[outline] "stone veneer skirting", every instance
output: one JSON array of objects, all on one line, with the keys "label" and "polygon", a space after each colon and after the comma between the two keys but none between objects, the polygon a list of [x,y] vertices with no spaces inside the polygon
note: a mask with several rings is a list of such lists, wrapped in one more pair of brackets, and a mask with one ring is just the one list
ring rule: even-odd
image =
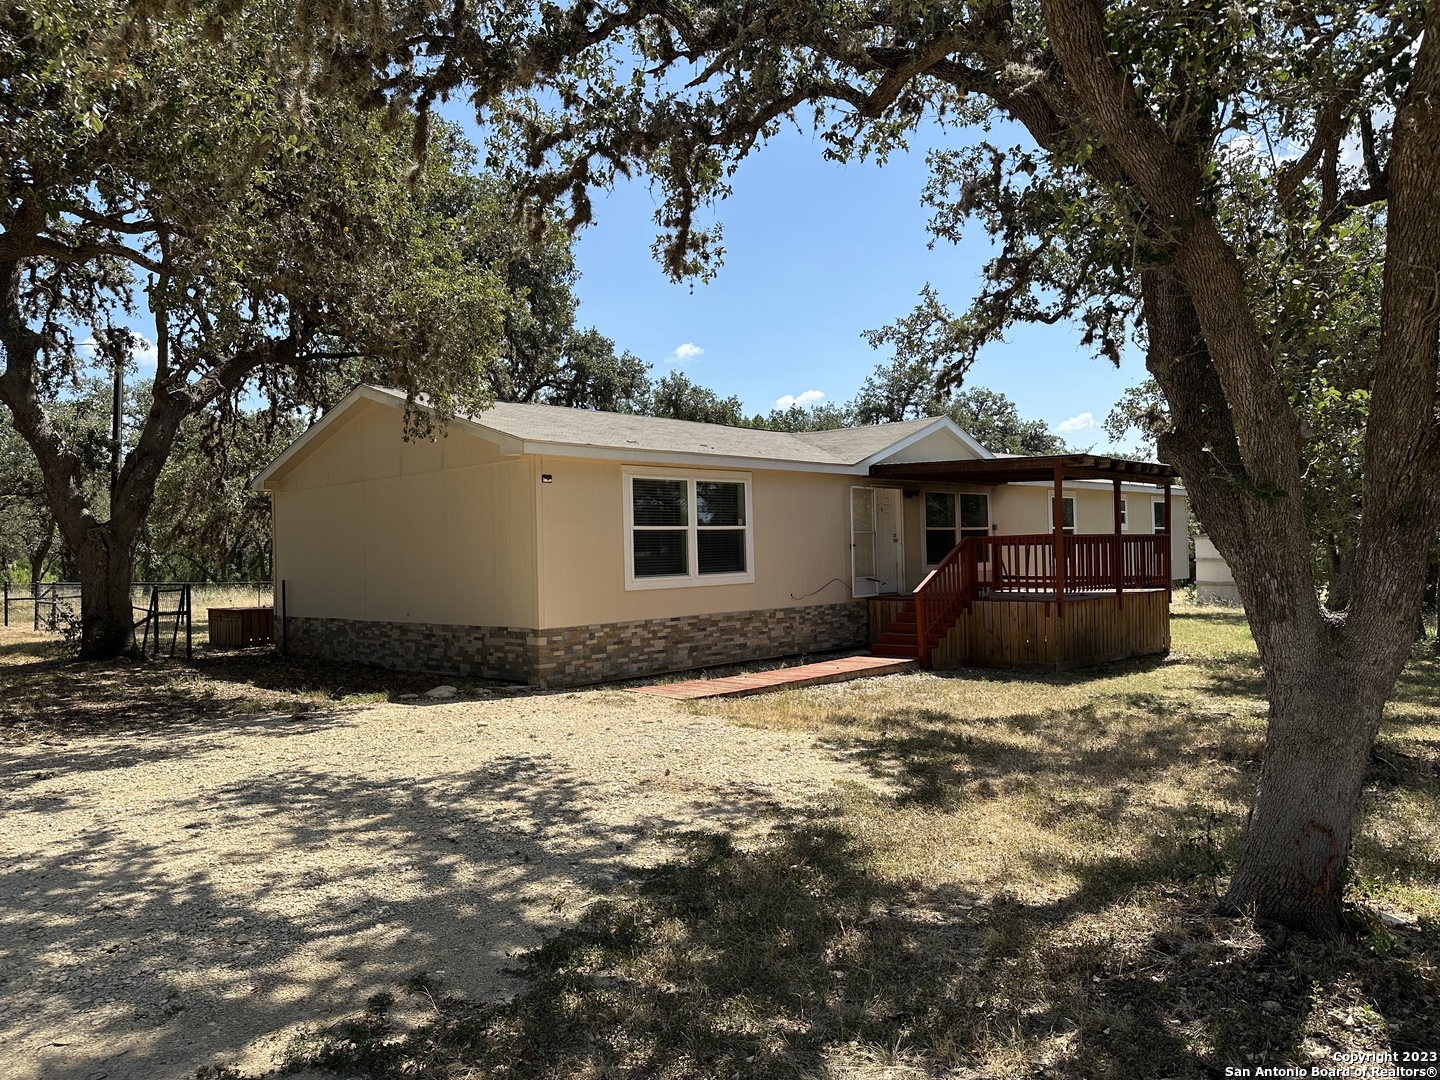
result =
[{"label": "stone veneer skirting", "polygon": [[282,630],[283,646],[289,654],[378,664],[390,668],[521,681],[547,686],[570,686],[790,655],[863,646],[867,640],[867,606],[863,600],[834,604],[657,619],[540,630],[515,628],[370,621],[289,616]]}]

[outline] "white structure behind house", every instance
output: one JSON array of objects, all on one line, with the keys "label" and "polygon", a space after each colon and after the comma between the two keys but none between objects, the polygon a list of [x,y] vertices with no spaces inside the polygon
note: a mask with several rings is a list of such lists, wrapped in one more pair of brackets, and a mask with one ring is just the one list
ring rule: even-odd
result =
[{"label": "white structure behind house", "polygon": [[1231,570],[1208,536],[1202,532],[1196,536],[1195,545],[1197,602],[1204,604],[1240,604],[1240,599]]}]

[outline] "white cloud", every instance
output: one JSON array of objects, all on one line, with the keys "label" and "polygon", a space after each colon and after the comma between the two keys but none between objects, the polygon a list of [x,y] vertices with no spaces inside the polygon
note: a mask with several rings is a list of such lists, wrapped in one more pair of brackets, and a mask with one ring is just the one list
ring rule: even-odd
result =
[{"label": "white cloud", "polygon": [[1364,164],[1363,144],[1358,134],[1349,135],[1340,145],[1340,163],[1345,166],[1356,167]]},{"label": "white cloud", "polygon": [[156,344],[147,340],[142,336],[136,335],[138,343],[132,355],[139,372],[144,373],[150,373],[155,371],[158,358],[158,348]]},{"label": "white cloud", "polygon": [[1087,411],[1065,420],[1056,426],[1055,431],[1064,434],[1072,434],[1096,431],[1098,427],[1093,413]]},{"label": "white cloud", "polygon": [[825,400],[827,395],[823,391],[812,389],[805,391],[798,395],[784,395],[775,401],[776,408],[786,410],[797,405],[803,408],[816,405]]},{"label": "white cloud", "polygon": [[671,364],[678,364],[695,358],[703,354],[705,350],[692,342],[685,342],[675,348],[667,359]]}]

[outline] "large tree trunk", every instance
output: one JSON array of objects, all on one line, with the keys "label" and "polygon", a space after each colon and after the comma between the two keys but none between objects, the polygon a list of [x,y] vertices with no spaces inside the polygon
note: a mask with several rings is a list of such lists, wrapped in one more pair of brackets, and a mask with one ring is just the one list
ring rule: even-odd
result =
[{"label": "large tree trunk", "polygon": [[1364,665],[1346,656],[1342,619],[1324,610],[1317,599],[1307,542],[1282,510],[1234,481],[1245,474],[1231,415],[1187,288],[1173,267],[1156,267],[1144,272],[1142,294],[1149,347],[1147,362],[1171,405],[1171,429],[1160,437],[1161,456],[1179,466],[1198,514],[1233,570],[1266,673],[1269,722],[1259,781],[1241,855],[1224,906],[1260,919],[1330,937],[1340,932],[1344,878],[1360,796],[1383,704],[1394,683],[1394,665]]},{"label": "large tree trunk", "polygon": [[0,401],[9,408],[17,430],[34,452],[44,480],[47,503],[77,570],[81,588],[81,656],[92,659],[113,657],[133,650],[134,642],[130,591],[136,542],[153,500],[156,480],[174,442],[180,423],[206,400],[191,388],[167,389],[162,386],[167,363],[162,329],[153,400],[136,442],[112,483],[109,521],[99,521],[85,491],[85,464],[56,428],[40,394],[37,364],[42,338],[28,325],[19,297],[22,263],[0,263],[0,345],[4,345],[5,368],[0,373]]},{"label": "large tree trunk", "polygon": [[1336,936],[1341,932],[1343,888],[1360,799],[1384,703],[1394,682],[1351,667],[1332,648],[1321,647],[1294,658],[1293,669],[1272,672],[1269,724],[1259,780],[1247,827],[1244,846],[1225,898],[1227,907],[1264,919],[1325,936]]},{"label": "large tree trunk", "polygon": [[1222,233],[1206,192],[1209,183],[1195,141],[1177,140],[1145,108],[1133,82],[1111,56],[1103,6],[1093,0],[1041,0],[1046,28],[1076,102],[1131,186],[1166,231],[1162,239],[1168,258],[1142,273],[1143,310],[1150,342],[1147,363],[1170,404],[1173,430],[1160,437],[1160,453],[1180,469],[1198,516],[1232,568],[1266,675],[1270,717],[1261,775],[1242,854],[1226,898],[1231,907],[1296,928],[1332,936],[1340,927],[1342,888],[1363,778],[1385,701],[1408,656],[1420,607],[1426,553],[1440,519],[1440,445],[1435,425],[1437,348],[1440,334],[1440,143],[1440,4],[1427,9],[1425,33],[1395,125],[1388,176],[1387,239],[1379,341],[1366,434],[1363,509],[1348,609],[1339,615],[1319,604],[1302,500],[1299,449],[1303,436],[1272,351],[1254,314],[1245,267]]},{"label": "large tree trunk", "polygon": [[112,535],[110,529],[95,529],[76,555],[81,591],[81,610],[82,628],[80,652],[82,658],[107,658],[132,652],[135,648],[134,615],[132,604],[133,560],[133,539],[128,543]]}]

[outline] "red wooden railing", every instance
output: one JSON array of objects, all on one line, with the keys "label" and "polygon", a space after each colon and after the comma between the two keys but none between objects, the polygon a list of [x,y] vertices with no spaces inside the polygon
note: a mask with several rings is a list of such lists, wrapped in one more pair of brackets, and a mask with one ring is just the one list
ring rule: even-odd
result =
[{"label": "red wooden railing", "polygon": [[914,591],[917,643],[922,661],[928,666],[929,653],[984,589],[993,593],[1057,596],[1168,587],[1168,534],[1134,536],[1095,534],[1065,536],[1063,578],[1057,582],[1054,537],[1049,534],[968,537],[955,547]]},{"label": "red wooden railing", "polygon": [[979,577],[975,544],[985,538],[970,537],[963,540],[922,581],[914,592],[917,644],[922,664],[928,668],[930,651],[979,593]]}]

